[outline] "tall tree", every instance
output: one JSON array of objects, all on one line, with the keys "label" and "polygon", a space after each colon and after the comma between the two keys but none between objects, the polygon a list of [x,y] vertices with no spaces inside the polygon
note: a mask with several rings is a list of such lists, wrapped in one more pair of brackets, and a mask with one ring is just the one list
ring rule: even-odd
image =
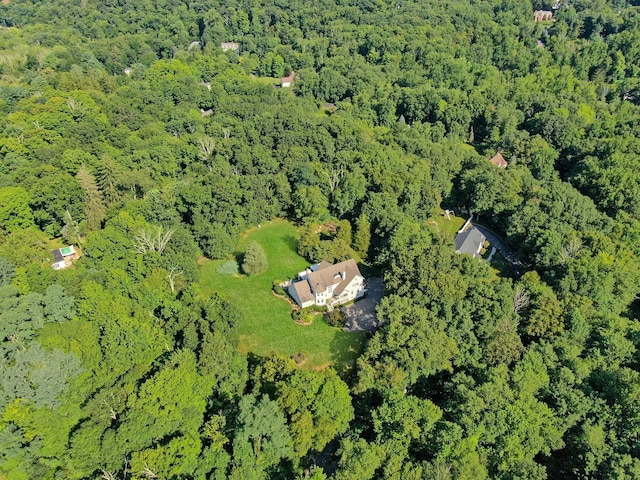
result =
[{"label": "tall tree", "polygon": [[84,192],[84,206],[86,225],[88,231],[99,229],[105,217],[106,211],[102,195],[97,185],[96,179],[85,165],[82,165],[79,170],[76,176]]},{"label": "tall tree", "polygon": [[358,218],[356,222],[356,228],[353,237],[353,246],[354,250],[363,257],[367,256],[370,244],[371,236],[371,224],[368,219],[366,213],[362,213]]},{"label": "tall tree", "polygon": [[248,245],[243,258],[242,269],[246,275],[254,275],[262,273],[266,271],[268,267],[268,263],[266,253],[260,244],[256,242],[250,242]]},{"label": "tall tree", "polygon": [[264,470],[277,464],[284,458],[290,457],[292,453],[292,447],[291,438],[286,423],[286,419],[282,410],[278,404],[264,395],[258,400],[254,395],[246,395],[239,402],[240,412],[238,418],[238,426],[233,444],[234,452],[234,467],[230,478],[239,479],[255,479],[264,478]]}]

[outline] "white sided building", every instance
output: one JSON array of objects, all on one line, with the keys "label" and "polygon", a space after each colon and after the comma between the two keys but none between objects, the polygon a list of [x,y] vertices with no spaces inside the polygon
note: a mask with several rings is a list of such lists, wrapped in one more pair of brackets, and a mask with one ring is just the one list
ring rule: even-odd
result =
[{"label": "white sided building", "polygon": [[54,258],[54,261],[51,265],[54,270],[58,270],[68,268],[79,256],[75,249],[73,245],[72,245],[55,250],[51,252]]},{"label": "white sided building", "polygon": [[291,296],[302,309],[313,305],[324,306],[337,306],[362,297],[365,293],[364,278],[361,274],[353,258],[336,264],[331,264],[325,261],[313,266],[298,274],[298,280],[294,282],[288,287],[288,291]]}]

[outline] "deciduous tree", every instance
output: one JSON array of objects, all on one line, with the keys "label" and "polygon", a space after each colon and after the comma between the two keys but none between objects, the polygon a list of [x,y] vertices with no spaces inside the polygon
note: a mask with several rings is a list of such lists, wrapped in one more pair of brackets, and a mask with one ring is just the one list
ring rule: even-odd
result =
[{"label": "deciduous tree", "polygon": [[0,189],[0,229],[9,233],[32,226],[34,222],[33,214],[29,205],[30,197],[27,191],[21,187],[4,187]]}]

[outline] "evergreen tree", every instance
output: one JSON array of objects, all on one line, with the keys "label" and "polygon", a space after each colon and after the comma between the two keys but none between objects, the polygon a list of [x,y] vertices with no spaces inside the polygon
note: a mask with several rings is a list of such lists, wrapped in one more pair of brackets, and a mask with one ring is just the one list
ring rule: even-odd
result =
[{"label": "evergreen tree", "polygon": [[66,209],[64,217],[64,225],[61,231],[63,238],[68,242],[73,244],[77,243],[81,243],[81,239],[79,225],[77,221],[73,218],[70,212]]},{"label": "evergreen tree", "polygon": [[110,205],[118,200],[121,196],[120,188],[122,181],[122,174],[121,170],[111,157],[105,155],[101,160],[97,170],[97,175],[96,179],[99,189],[102,194],[105,201]]},{"label": "evergreen tree", "polygon": [[81,165],[76,177],[82,188],[85,194],[84,201],[84,207],[87,230],[95,230],[100,228],[102,220],[104,219],[106,212],[102,195],[97,185],[95,177],[91,173],[85,165]]},{"label": "evergreen tree", "polygon": [[248,244],[243,260],[242,269],[246,275],[254,275],[262,273],[267,270],[268,264],[266,254],[263,248],[256,242],[252,242]]}]

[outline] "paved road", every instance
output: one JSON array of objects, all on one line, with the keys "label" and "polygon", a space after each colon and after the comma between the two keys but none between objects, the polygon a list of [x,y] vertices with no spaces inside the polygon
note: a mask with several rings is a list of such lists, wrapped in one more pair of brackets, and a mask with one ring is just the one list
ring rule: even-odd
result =
[{"label": "paved road", "polygon": [[383,284],[381,279],[377,278],[369,278],[366,280],[367,294],[366,298],[359,300],[351,305],[342,308],[342,311],[347,315],[347,319],[344,329],[350,331],[370,331],[378,326],[375,308],[381,301],[383,294]]},{"label": "paved road", "polygon": [[511,266],[517,277],[522,276],[525,272],[524,266],[521,262],[515,255],[510,247],[494,232],[488,228],[474,222],[474,226],[483,233],[492,246],[497,248]]}]

